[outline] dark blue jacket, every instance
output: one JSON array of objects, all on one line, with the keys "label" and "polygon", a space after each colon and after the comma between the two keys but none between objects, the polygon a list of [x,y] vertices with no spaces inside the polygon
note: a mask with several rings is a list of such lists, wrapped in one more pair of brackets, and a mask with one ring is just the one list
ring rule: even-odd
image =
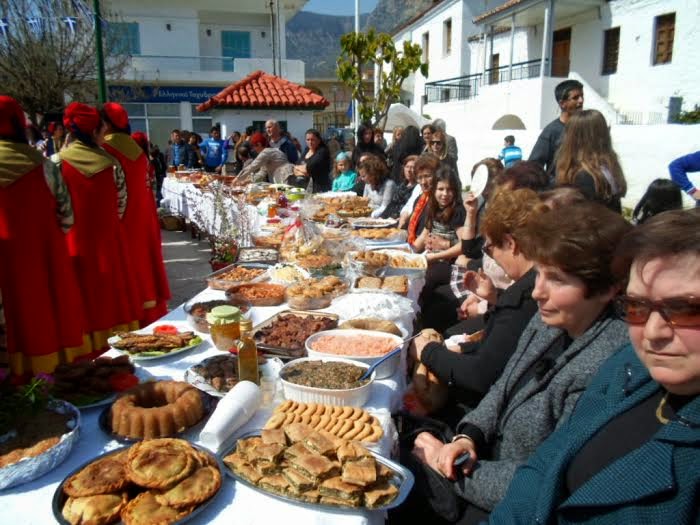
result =
[{"label": "dark blue jacket", "polygon": [[505,497],[491,514],[489,524],[571,524],[575,523],[620,525],[667,524],[679,525],[698,523],[700,494],[700,396],[687,404],[677,413],[679,417],[662,427],[647,443],[607,466],[568,497],[563,495],[566,473],[570,463],[586,442],[611,420],[656,393],[661,387],[649,375],[630,344],[605,362],[590,385],[581,397],[569,420],[543,442],[526,464],[518,469]]}]

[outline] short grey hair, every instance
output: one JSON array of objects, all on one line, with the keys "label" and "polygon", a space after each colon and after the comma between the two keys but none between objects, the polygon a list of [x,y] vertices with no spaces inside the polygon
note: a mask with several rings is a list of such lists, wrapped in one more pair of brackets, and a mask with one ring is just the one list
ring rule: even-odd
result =
[{"label": "short grey hair", "polygon": [[446,130],[446,122],[442,119],[438,118],[433,121],[433,126],[438,129],[442,130],[444,133]]},{"label": "short grey hair", "polygon": [[268,120],[267,120],[265,124],[266,126],[269,124],[275,127],[279,126],[279,124],[276,120],[272,119]]}]

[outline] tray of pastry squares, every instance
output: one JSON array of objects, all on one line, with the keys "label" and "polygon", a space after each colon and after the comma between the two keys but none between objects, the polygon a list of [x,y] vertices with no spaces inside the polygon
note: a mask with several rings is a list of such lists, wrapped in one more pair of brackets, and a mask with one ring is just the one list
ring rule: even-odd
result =
[{"label": "tray of pastry squares", "polygon": [[204,510],[214,499],[221,487],[223,468],[217,457],[207,450],[181,439],[164,438],[142,441],[134,445],[113,450],[89,461],[70,473],[59,485],[54,494],[52,505],[54,517],[60,524],[98,523],[107,524],[121,522],[125,525],[155,523],[185,523]]},{"label": "tray of pastry squares", "polygon": [[414,482],[412,473],[400,465],[369,450],[360,443],[339,438],[324,430],[315,430],[308,425],[300,422],[277,428],[267,428],[247,434],[238,439],[231,449],[223,453],[222,460],[226,467],[225,471],[239,483],[278,499],[317,510],[323,509],[345,512],[357,512],[361,510],[386,510],[400,505],[408,495]]}]

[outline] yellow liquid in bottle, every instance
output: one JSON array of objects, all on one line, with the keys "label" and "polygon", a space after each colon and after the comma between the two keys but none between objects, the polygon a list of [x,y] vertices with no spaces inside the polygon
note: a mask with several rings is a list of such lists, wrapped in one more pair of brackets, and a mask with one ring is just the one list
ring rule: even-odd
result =
[{"label": "yellow liquid in bottle", "polygon": [[241,331],[240,338],[238,345],[238,371],[239,381],[247,380],[259,385],[260,383],[259,377],[257,347],[253,339],[252,328],[245,329],[247,324],[244,320],[240,326]]}]

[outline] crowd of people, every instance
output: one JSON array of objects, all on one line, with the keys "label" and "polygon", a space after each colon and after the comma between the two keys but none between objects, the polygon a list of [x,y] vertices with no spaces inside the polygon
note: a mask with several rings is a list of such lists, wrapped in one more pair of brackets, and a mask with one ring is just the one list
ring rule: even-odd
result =
[{"label": "crowd of people", "polygon": [[[351,191],[368,199],[372,217],[396,219],[412,251],[426,255],[428,265],[419,299],[420,311],[408,357],[410,384],[402,411],[396,415],[401,461],[416,477],[409,499],[389,513],[389,523],[638,523],[694,523],[699,519],[700,480],[700,207],[683,211],[681,190],[700,200],[686,173],[700,170],[700,152],[671,162],[671,179],[654,180],[628,220],[621,213],[627,184],[603,114],[583,107],[583,85],[568,79],[555,88],[561,116],[544,128],[527,161],[509,134],[499,157],[482,159],[471,170],[487,172],[484,191],[464,193],[457,170],[458,146],[440,119],[422,127],[395,128],[388,146],[381,130],[361,125],[351,153],[326,143],[316,129],[306,131],[304,151],[271,119],[262,133],[251,128],[222,140],[216,127],[201,145],[175,129],[162,163],[165,167],[187,165],[194,151],[205,170],[233,172],[240,182],[259,181],[292,184],[312,192]],[[149,322],[158,316],[169,293],[162,269],[153,197],[147,191],[146,176],[149,151],[147,137],[128,135],[128,116],[119,104],[106,104],[99,110],[76,102],[67,107],[63,123],[73,139],[66,148],[60,132],[44,148],[60,151],[58,168],[26,143],[23,111],[11,98],[0,98],[0,286],[5,304],[13,372],[37,371],[86,351],[104,348],[104,335],[115,326]]]},{"label": "crowd of people", "polygon": [[108,348],[107,339],[116,331],[133,329],[150,324],[165,314],[170,293],[162,256],[160,230],[154,197],[148,180],[149,166],[147,141],[130,135],[128,115],[121,105],[108,102],[98,109],[75,101],[66,107],[61,125],[54,125],[54,136],[46,150],[47,157],[27,140],[24,111],[14,99],[3,95],[0,99],[0,285],[4,316],[5,338],[10,371],[18,378],[42,372],[50,373],[60,363],[101,353]]}]

